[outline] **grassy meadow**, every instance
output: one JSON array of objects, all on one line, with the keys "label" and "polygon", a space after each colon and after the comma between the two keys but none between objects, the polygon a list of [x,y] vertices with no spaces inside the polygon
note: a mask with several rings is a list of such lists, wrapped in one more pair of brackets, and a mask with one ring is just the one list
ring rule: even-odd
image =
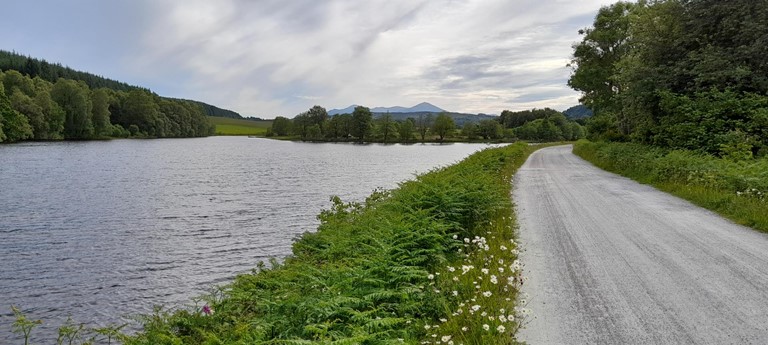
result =
[{"label": "grassy meadow", "polygon": [[263,120],[259,121],[221,117],[209,117],[210,121],[215,125],[215,135],[227,135],[242,136],[246,135],[259,136],[265,136],[268,128],[272,126],[272,120]]},{"label": "grassy meadow", "polygon": [[690,201],[702,207],[712,210],[737,223],[755,228],[760,231],[768,232],[768,158],[739,160],[730,160],[686,150],[669,150],[636,144],[624,143],[599,143],[582,140],[574,145],[574,153],[603,169],[631,178],[639,182],[652,185],[660,189]]}]

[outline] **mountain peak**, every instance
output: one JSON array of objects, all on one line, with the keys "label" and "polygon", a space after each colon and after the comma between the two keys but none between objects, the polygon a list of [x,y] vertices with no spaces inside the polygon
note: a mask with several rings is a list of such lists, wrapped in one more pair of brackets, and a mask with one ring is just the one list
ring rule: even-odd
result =
[{"label": "mountain peak", "polygon": [[409,107],[410,112],[443,112],[444,110],[430,103],[426,102],[422,102],[410,108]]},{"label": "mountain peak", "polygon": [[[426,102],[422,102],[418,104],[409,108],[400,106],[386,107],[376,107],[369,109],[374,113],[384,113],[388,112],[393,113],[403,113],[426,112],[441,112],[446,111],[430,103]],[[328,115],[334,115],[338,114],[351,113],[357,105],[353,105],[346,108],[340,109],[333,109],[328,111]]]}]

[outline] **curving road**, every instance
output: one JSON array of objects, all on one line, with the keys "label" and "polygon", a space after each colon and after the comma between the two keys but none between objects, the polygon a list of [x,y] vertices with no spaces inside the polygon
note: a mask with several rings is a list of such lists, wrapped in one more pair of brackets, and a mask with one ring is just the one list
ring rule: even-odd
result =
[{"label": "curving road", "polygon": [[570,145],[541,149],[532,155],[515,176],[514,199],[517,205],[522,247],[521,260],[525,265],[524,274],[530,278],[522,290],[529,295],[527,305],[533,315],[519,338],[533,345],[540,344],[768,344],[768,235],[734,224],[710,212],[650,187],[601,170],[572,154]]}]

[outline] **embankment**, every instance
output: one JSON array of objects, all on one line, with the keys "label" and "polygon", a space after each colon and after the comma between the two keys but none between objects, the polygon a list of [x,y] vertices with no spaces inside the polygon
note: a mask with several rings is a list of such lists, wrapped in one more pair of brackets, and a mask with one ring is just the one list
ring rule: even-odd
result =
[{"label": "embankment", "polygon": [[144,330],[139,334],[122,339],[125,344],[304,344],[309,343],[358,344],[433,343],[456,344],[512,344],[527,311],[515,305],[522,280],[514,235],[516,224],[510,198],[511,177],[535,148],[523,143],[481,151],[454,165],[423,174],[391,191],[376,191],[362,203],[345,203],[333,197],[333,207],[318,216],[321,222],[317,232],[304,234],[293,244],[293,255],[267,269],[261,266],[251,274],[238,276],[234,282],[202,300],[196,308],[169,312],[159,311],[143,319]]}]

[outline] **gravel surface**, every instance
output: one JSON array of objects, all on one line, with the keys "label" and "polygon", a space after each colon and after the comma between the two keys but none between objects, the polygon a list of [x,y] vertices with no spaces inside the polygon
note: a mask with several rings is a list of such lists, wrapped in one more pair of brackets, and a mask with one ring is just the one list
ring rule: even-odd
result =
[{"label": "gravel surface", "polygon": [[650,187],[599,169],[571,153],[572,146],[568,145],[542,149],[534,153],[517,173],[513,195],[519,217],[524,273],[530,279],[522,289],[528,294],[527,307],[533,312],[526,327],[520,334],[520,339],[534,344],[768,344],[768,235],[729,222],[713,213]]}]

